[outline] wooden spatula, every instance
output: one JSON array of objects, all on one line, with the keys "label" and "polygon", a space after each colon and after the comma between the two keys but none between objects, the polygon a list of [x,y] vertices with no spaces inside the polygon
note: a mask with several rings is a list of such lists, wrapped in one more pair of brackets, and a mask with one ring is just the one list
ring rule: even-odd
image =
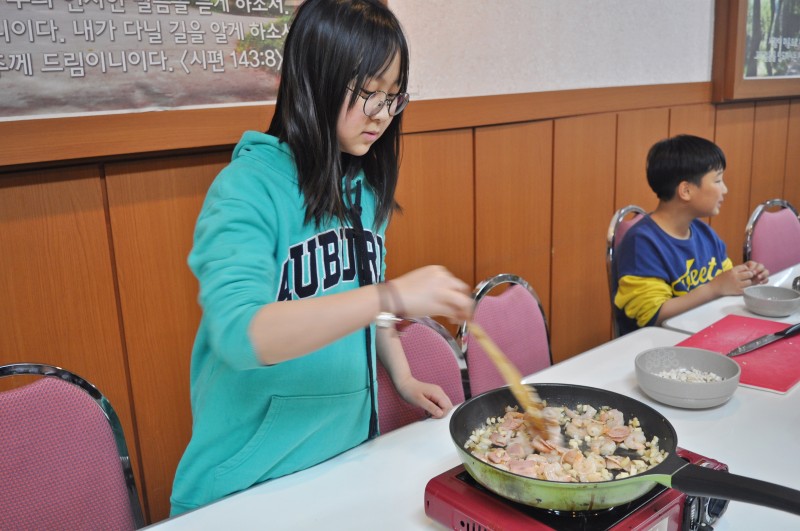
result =
[{"label": "wooden spatula", "polygon": [[483,329],[477,324],[473,322],[468,322],[469,332],[481,345],[497,368],[501,375],[507,383],[513,395],[522,407],[524,412],[535,435],[539,435],[544,440],[553,439],[555,434],[560,432],[548,429],[557,424],[554,420],[548,419],[543,415],[544,404],[533,387],[522,383],[522,375],[516,367],[499,348]]}]

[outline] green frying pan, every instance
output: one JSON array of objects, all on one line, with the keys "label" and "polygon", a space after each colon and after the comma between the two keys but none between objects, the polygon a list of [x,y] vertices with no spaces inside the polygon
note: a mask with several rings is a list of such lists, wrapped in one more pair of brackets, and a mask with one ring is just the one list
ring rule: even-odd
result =
[{"label": "green frying pan", "polygon": [[623,479],[590,483],[569,483],[535,479],[499,469],[472,456],[464,447],[471,433],[490,417],[501,416],[507,406],[515,406],[517,402],[507,387],[498,388],[474,397],[458,406],[450,419],[450,433],[465,468],[475,480],[498,495],[530,506],[552,510],[575,511],[598,510],[628,503],[646,493],[659,484],[693,495],[741,501],[777,509],[800,515],[800,491],[770,483],[688,463],[676,454],[677,434],[667,419],[649,406],[629,397],[602,389],[566,384],[536,384],[535,388],[541,398],[551,405],[573,408],[579,404],[587,404],[597,408],[605,405],[624,412],[626,420],[633,416],[637,417],[648,440],[658,435],[660,448],[670,453],[666,460],[643,473]]}]

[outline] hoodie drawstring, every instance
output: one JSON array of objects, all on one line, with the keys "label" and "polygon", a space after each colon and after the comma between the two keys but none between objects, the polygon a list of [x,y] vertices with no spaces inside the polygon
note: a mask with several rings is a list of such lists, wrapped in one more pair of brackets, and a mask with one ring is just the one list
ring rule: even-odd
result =
[{"label": "hoodie drawstring", "polygon": [[[361,180],[355,182],[355,199],[349,207],[349,212],[354,233],[355,247],[357,262],[357,272],[360,286],[365,286],[373,283],[368,256],[366,239],[361,218],[362,209],[361,204]],[[371,411],[370,415],[368,439],[374,439],[378,434],[378,430],[374,378],[375,369],[372,360],[372,349],[371,326],[365,327],[365,337],[370,395]]]}]

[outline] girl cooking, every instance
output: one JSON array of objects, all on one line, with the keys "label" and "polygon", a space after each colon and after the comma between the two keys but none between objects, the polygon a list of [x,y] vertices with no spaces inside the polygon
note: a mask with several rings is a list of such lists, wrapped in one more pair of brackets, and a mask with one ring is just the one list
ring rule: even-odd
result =
[{"label": "girl cooking", "polygon": [[193,419],[193,435],[177,469],[171,501],[173,516],[264,481],[310,467],[377,435],[375,357],[381,360],[403,398],[440,418],[453,406],[440,387],[413,379],[393,326],[375,327],[376,317],[439,315],[458,321],[468,318],[472,305],[468,286],[441,266],[423,267],[385,283],[385,228],[395,207],[401,113],[409,100],[407,88],[409,58],[406,40],[396,17],[379,0],[307,0],[298,8],[287,39],[274,117],[266,134],[246,131],[233,153],[232,162],[219,174],[209,190],[197,222],[189,264],[199,283],[203,314],[193,350],[190,378]]}]

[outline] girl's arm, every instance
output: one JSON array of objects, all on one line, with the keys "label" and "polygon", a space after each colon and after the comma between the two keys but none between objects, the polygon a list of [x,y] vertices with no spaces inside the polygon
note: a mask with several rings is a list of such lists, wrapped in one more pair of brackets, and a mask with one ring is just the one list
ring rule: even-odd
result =
[{"label": "girl's arm", "polygon": [[250,323],[249,332],[250,338],[256,353],[263,364],[270,365],[296,358],[314,351],[338,339],[363,328],[373,321],[381,310],[377,285],[370,285],[353,290],[341,293],[307,299],[276,302],[265,305],[258,310]]},{"label": "girl's arm", "polygon": [[380,289],[389,290],[389,286],[381,288],[376,285],[370,285],[346,292],[301,300],[276,302],[264,305],[256,312],[249,325],[249,336],[259,360],[264,364],[270,365],[305,355],[366,326],[374,320],[380,311],[387,311],[407,317],[432,316],[444,316],[459,322],[469,318],[472,308],[472,302],[467,285],[441,266],[426,266],[406,274],[391,281],[394,294],[386,294],[388,308],[382,308]]},{"label": "girl's arm", "polygon": [[377,337],[377,349],[378,359],[386,369],[395,387],[404,400],[425,410],[434,418],[441,418],[453,407],[452,402],[444,391],[437,385],[420,381],[413,377],[396,330],[392,328],[378,328]]}]

